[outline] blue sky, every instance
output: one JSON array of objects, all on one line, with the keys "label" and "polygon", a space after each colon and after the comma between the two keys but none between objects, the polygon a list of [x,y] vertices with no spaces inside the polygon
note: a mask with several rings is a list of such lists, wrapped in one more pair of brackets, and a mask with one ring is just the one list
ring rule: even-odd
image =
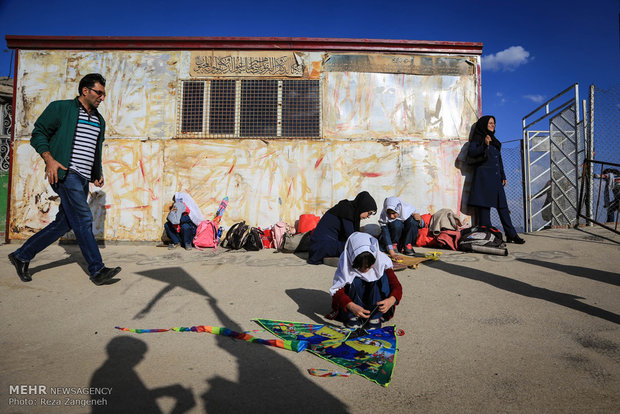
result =
[{"label": "blue sky", "polygon": [[479,42],[483,43],[482,98],[483,112],[497,116],[497,136],[503,141],[521,139],[521,118],[547,100],[577,81],[583,100],[591,83],[604,88],[620,84],[620,65],[619,24],[620,0],[599,0],[583,1],[567,0],[529,1],[496,0],[402,1],[331,1],[316,0],[311,2],[255,1],[238,0],[233,2],[193,1],[120,1],[114,0],[91,3],[74,1],[32,0],[0,0],[0,76],[9,76],[11,53],[6,47],[5,35],[136,36],[247,36],[367,38]]}]

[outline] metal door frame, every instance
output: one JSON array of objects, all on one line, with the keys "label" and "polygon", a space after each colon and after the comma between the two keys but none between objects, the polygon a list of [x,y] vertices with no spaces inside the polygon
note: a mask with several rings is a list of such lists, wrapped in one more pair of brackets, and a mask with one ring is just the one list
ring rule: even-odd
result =
[{"label": "metal door frame", "polygon": [[[522,164],[523,178],[524,228],[526,232],[538,231],[548,226],[571,225],[576,223],[580,188],[580,162],[586,158],[586,153],[590,148],[591,136],[585,134],[586,120],[580,120],[579,97],[579,87],[576,82],[541,105],[522,119]],[[534,218],[542,213],[545,208],[552,208],[552,218],[537,228],[534,228]],[[547,193],[551,193],[551,201],[535,211],[531,201]],[[571,129],[553,129],[554,121],[560,117],[572,125]],[[536,194],[532,194],[533,185],[546,177],[547,181]],[[574,150],[565,152],[561,145],[568,140],[569,144],[574,143]],[[559,160],[553,160],[552,152],[564,156]],[[569,168],[565,169],[559,164],[567,159]],[[586,203],[586,215],[591,215],[590,203]],[[572,111],[572,119],[567,119],[562,116]],[[563,199],[569,206],[564,208],[558,202]],[[569,191],[565,191],[566,180],[568,179]],[[559,177],[556,176],[555,172],[559,172]],[[584,114],[586,114],[584,101]]]}]

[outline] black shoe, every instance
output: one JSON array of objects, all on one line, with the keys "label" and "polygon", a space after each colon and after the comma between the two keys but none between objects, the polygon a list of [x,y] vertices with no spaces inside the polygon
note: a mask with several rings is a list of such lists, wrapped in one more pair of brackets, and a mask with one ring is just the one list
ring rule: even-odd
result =
[{"label": "black shoe", "polygon": [[345,327],[351,329],[356,329],[360,328],[362,324],[361,323],[358,317],[351,317],[344,323]]},{"label": "black shoe", "polygon": [[104,284],[114,277],[117,274],[121,271],[121,267],[112,268],[104,267],[90,280],[97,286]]},{"label": "black shoe", "polygon": [[512,237],[507,237],[507,241],[508,243],[523,244],[525,243],[525,240],[521,238],[517,235],[516,235]]},{"label": "black shoe", "polygon": [[411,248],[405,247],[403,251],[403,254],[407,256],[415,256],[415,251]]},{"label": "black shoe", "polygon": [[10,261],[15,267],[18,275],[20,279],[24,282],[28,282],[33,281],[28,270],[29,262],[22,262],[16,257],[14,253],[10,253],[8,257]]}]

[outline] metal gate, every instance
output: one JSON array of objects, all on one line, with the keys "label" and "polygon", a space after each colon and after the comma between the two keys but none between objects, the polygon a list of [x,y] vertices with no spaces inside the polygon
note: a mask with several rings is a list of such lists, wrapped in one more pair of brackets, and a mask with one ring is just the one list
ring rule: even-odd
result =
[{"label": "metal gate", "polygon": [[[581,166],[590,147],[590,141],[585,133],[585,123],[580,117],[578,84],[574,84],[558,94],[524,117],[522,121],[523,129],[523,146],[524,226],[526,232],[537,231],[548,227],[572,225],[576,223],[579,198]],[[586,215],[590,215],[591,211],[586,210]]]}]

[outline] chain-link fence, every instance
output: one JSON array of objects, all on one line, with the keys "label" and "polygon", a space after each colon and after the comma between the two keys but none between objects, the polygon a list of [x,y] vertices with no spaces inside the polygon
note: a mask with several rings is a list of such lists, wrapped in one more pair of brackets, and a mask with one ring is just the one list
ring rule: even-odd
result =
[{"label": "chain-link fence", "polygon": [[[521,149],[520,140],[503,141],[501,151],[507,183],[505,189],[506,196],[512,222],[518,232],[524,232],[523,199],[522,172]],[[492,224],[500,229],[505,233],[496,210],[491,208],[491,220]]]},{"label": "chain-link fence", "polygon": [[[589,116],[593,128],[592,132],[594,149],[594,160],[604,162],[620,164],[620,84],[609,88],[601,88],[594,85],[591,89]],[[620,168],[597,163],[592,165],[594,169],[593,196],[593,219],[600,222],[614,222],[617,218],[617,201],[620,196]]]}]

